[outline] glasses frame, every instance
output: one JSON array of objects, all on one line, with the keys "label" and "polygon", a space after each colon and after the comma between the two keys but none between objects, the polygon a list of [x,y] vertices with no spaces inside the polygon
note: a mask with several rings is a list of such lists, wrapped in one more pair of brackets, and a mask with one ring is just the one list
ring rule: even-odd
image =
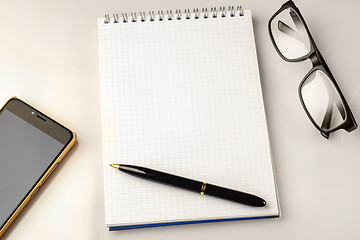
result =
[{"label": "glasses frame", "polygon": [[[288,62],[300,62],[309,59],[313,65],[311,69],[305,76],[300,83],[298,88],[298,92],[301,103],[307,115],[313,124],[321,133],[325,138],[329,138],[330,133],[340,129],[344,129],[349,133],[357,128],[357,124],[348,104],[343,95],[337,83],[325,61],[316,45],[314,40],[304,19],[301,13],[292,0],[290,0],[282,5],[280,9],[270,18],[268,25],[268,29],[271,41],[274,47],[282,59]],[[343,105],[345,112],[344,122],[337,126],[333,128],[326,130],[318,126],[310,114],[305,105],[301,92],[301,90],[310,75],[317,70],[319,70],[326,74],[329,79],[335,88]],[[289,59],[284,56],[281,52],[276,44],[273,34],[271,30],[271,24],[275,17],[279,15],[283,10],[290,8],[297,14],[305,29],[308,35],[310,43],[310,49],[309,53],[301,57],[293,59]],[[324,123],[330,126],[331,116],[330,114],[330,118],[325,115],[323,123]]]}]

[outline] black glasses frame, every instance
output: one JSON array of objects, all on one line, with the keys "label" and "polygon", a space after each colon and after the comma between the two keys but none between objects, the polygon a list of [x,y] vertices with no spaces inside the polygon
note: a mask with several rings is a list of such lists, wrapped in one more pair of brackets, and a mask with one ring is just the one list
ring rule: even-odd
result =
[{"label": "black glasses frame", "polygon": [[[308,72],[300,83],[298,88],[298,92],[301,103],[307,115],[316,128],[318,129],[325,138],[329,138],[330,133],[340,129],[343,129],[349,132],[353,131],[357,128],[357,124],[348,104],[345,99],[329,68],[317,47],[313,38],[304,19],[299,10],[296,6],[293,1],[290,0],[282,5],[280,9],[270,18],[268,25],[268,29],[271,40],[276,50],[283,60],[290,62],[300,62],[305,60],[310,59],[312,64],[312,69]],[[326,74],[339,94],[339,97],[343,105],[344,111],[339,109],[344,119],[343,123],[333,128],[326,130],[318,126],[308,111],[305,105],[301,92],[301,90],[305,82],[310,75],[317,70],[319,70]],[[310,49],[309,53],[301,57],[293,59],[289,59],[284,56],[281,52],[276,44],[274,37],[271,30],[271,24],[274,18],[279,15],[283,10],[290,8],[295,11],[298,16],[303,24],[308,35],[310,43]],[[329,128],[331,121],[331,114],[325,116],[323,122],[322,127]]]}]

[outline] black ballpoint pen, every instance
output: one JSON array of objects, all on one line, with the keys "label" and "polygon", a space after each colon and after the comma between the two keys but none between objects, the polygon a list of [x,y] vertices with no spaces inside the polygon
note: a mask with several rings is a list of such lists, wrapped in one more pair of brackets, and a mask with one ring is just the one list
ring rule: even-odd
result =
[{"label": "black ballpoint pen", "polygon": [[122,164],[110,164],[110,166],[121,171],[137,177],[162,183],[178,187],[192,191],[212,196],[247,205],[257,207],[263,207],[266,205],[266,201],[263,199],[254,195],[247,193],[226,188],[182,177],[170,174],[147,168],[139,166],[130,165]]}]

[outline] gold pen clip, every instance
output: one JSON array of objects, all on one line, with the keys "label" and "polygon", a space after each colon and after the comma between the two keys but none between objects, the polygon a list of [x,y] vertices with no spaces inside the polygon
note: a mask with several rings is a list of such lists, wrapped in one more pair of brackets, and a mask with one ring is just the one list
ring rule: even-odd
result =
[{"label": "gold pen clip", "polygon": [[204,181],[201,187],[201,191],[200,194],[203,195],[204,195],[206,187],[206,183]]}]

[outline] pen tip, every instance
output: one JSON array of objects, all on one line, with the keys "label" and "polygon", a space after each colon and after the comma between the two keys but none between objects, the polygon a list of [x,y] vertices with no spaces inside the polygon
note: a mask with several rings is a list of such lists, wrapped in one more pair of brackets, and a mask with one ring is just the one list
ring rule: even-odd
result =
[{"label": "pen tip", "polygon": [[110,166],[116,169],[119,169],[120,164],[109,164]]}]

